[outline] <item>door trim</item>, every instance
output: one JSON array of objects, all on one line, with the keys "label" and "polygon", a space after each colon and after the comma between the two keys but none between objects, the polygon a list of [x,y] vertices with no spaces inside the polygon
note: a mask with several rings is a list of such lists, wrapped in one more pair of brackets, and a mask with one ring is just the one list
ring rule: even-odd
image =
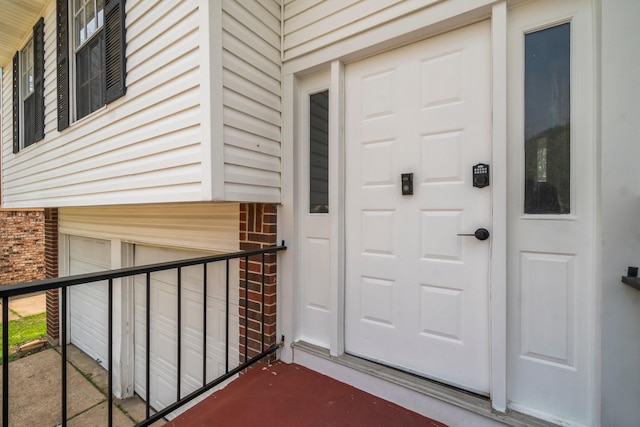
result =
[{"label": "door trim", "polygon": [[507,409],[506,377],[507,373],[507,197],[507,5],[505,0],[492,6],[491,22],[492,110],[492,178],[492,232],[490,253],[489,290],[489,310],[490,390],[492,407],[497,411],[505,413]]},{"label": "door trim", "polygon": [[330,179],[329,188],[329,196],[330,206],[334,207],[331,217],[330,229],[332,262],[330,276],[334,285],[330,289],[330,299],[332,308],[331,315],[330,355],[338,356],[344,353],[345,345],[345,272],[346,256],[345,213],[345,182],[346,176],[345,163],[345,111],[344,107],[345,93],[345,68],[343,62],[336,60],[331,63],[330,92],[335,95],[329,97],[329,176],[336,179]]}]

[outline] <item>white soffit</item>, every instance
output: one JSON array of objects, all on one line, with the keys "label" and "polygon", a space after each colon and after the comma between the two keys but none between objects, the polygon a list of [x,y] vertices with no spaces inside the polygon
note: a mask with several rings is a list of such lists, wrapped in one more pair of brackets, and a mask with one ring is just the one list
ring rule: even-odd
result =
[{"label": "white soffit", "polygon": [[11,59],[19,48],[23,40],[32,29],[43,9],[46,4],[46,0],[0,0],[0,66],[4,67]]}]

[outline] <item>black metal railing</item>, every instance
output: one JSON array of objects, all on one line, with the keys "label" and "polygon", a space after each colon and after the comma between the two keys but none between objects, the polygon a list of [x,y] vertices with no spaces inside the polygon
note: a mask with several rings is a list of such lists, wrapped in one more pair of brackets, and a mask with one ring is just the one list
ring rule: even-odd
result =
[{"label": "black metal railing", "polygon": [[[114,280],[142,275],[146,277],[145,293],[146,297],[146,363],[145,382],[146,418],[136,426],[148,426],[225,381],[266,356],[275,352],[282,343],[274,343],[265,349],[265,255],[285,251],[286,247],[282,241],[282,245],[258,250],[246,251],[136,267],[43,280],[25,283],[0,286],[0,298],[2,302],[2,356],[3,360],[2,395],[2,425],[9,426],[9,298],[44,291],[60,289],[61,323],[61,409],[62,415],[61,426],[67,426],[67,296],[69,287],[105,281],[108,283],[108,358],[107,362],[108,380],[108,426],[113,425],[113,294]],[[151,414],[150,394],[151,312],[151,281],[152,273],[167,270],[177,270],[177,394],[175,402]],[[181,342],[182,268],[203,265],[203,378],[201,387],[185,396],[181,396]],[[226,302],[225,373],[212,381],[207,382],[207,266],[214,263],[226,263]],[[244,357],[234,369],[229,364],[230,334],[230,261],[235,259],[244,260],[244,277],[239,277],[238,286],[243,286],[244,317],[238,317],[244,327]],[[249,264],[253,257],[260,257],[262,275],[260,288],[261,298],[261,351],[249,358],[249,345],[248,341],[249,329],[249,283],[251,274]]]}]

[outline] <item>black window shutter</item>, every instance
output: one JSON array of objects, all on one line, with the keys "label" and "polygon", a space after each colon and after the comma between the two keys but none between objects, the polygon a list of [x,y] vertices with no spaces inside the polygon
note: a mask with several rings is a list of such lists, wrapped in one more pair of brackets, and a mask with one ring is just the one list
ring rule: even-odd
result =
[{"label": "black window shutter", "polygon": [[34,81],[35,111],[35,141],[41,141],[44,137],[44,126],[45,122],[44,111],[44,29],[44,18],[40,19],[33,28],[34,52]]},{"label": "black window shutter", "polygon": [[20,149],[20,96],[19,83],[20,79],[19,68],[19,52],[16,53],[13,59],[13,129],[13,153],[17,153]]},{"label": "black window shutter", "polygon": [[57,101],[58,123],[58,130],[61,131],[69,127],[69,62],[68,23],[68,0],[56,0],[56,6],[57,28],[56,27],[57,39]]},{"label": "black window shutter", "polygon": [[126,92],[126,86],[125,82],[126,72],[126,61],[125,52],[126,44],[125,13],[125,0],[105,0],[105,67],[106,101],[107,104],[123,96]]}]

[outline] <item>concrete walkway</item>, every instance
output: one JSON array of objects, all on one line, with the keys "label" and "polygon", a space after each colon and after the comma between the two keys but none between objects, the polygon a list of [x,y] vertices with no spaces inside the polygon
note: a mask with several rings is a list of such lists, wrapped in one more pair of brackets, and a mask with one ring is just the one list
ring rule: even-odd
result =
[{"label": "concrete walkway", "polygon": [[[50,348],[9,363],[9,378],[10,392],[9,399],[10,414],[9,427],[29,426],[58,426],[61,422],[61,360],[60,348]],[[97,363],[75,347],[68,345],[67,378],[68,397],[67,407],[68,427],[107,425],[108,417],[107,408],[108,404],[106,390],[108,382],[107,372]],[[113,426],[119,427],[132,426],[144,419],[145,407],[143,401],[137,397],[122,400],[114,399]],[[156,422],[154,426],[162,426],[165,422]],[[3,394],[0,387],[0,399]]]},{"label": "concrete walkway", "polygon": [[[42,313],[46,312],[46,296],[45,292],[38,292],[40,293],[32,294],[27,296],[15,297],[10,298],[9,305],[9,320],[14,320],[20,318]],[[1,301],[0,303],[0,309],[2,306]],[[1,320],[1,313],[0,316],[0,324]]]},{"label": "concrete walkway", "polygon": [[[57,347],[44,350],[13,361],[9,365],[9,405],[10,411],[9,426],[14,427],[28,426],[53,427],[61,425],[61,374],[62,364],[61,349]],[[108,385],[107,371],[87,355],[70,344],[67,348],[67,419],[70,427],[107,425],[108,419],[106,390]],[[144,419],[145,403],[137,397],[122,400],[114,399],[113,426],[119,427],[132,426]],[[46,296],[44,292],[24,297],[12,298],[9,303],[9,320],[46,312]],[[156,422],[154,426],[162,426],[165,422]],[[2,387],[0,387],[0,402],[2,402]],[[0,382],[2,379],[2,370],[0,370]]]}]

